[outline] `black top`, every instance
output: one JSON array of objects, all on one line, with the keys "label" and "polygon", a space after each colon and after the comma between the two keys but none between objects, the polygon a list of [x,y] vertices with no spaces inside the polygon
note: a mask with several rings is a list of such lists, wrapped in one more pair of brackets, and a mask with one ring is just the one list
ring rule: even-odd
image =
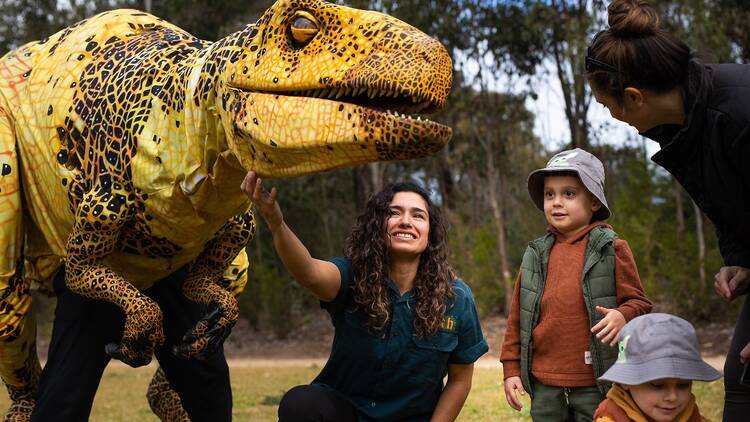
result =
[{"label": "black top", "polygon": [[683,88],[686,118],[686,125],[661,125],[641,134],[660,143],[662,149],[653,156],[652,160],[667,170],[677,179],[715,226],[722,256],[726,265],[737,265],[750,268],[750,65],[734,64],[704,65],[691,59]]}]

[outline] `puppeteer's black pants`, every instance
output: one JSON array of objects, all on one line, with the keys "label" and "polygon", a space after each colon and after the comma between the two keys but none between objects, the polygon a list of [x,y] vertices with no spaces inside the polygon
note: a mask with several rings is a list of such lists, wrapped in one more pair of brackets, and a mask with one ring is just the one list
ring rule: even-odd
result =
[{"label": "puppeteer's black pants", "polygon": [[[104,370],[110,358],[105,352],[105,344],[119,342],[122,336],[125,317],[122,310],[109,302],[87,299],[71,292],[65,287],[63,271],[59,272],[54,281],[57,303],[48,359],[41,376],[37,402],[31,419],[36,422],[75,422],[88,420],[94,397]],[[179,395],[183,406],[193,422],[208,421],[231,421],[232,399],[228,367],[222,350],[205,360],[180,359],[171,354],[171,347],[179,343],[186,332],[198,321],[205,311],[203,306],[189,300],[183,295],[180,286],[186,275],[184,268],[159,281],[143,292],[157,302],[163,312],[164,345],[155,351],[155,355],[172,387]],[[146,390],[142,400],[146,403]]]},{"label": "puppeteer's black pants", "polygon": [[747,421],[750,414],[750,387],[740,384],[740,378],[742,374],[743,366],[740,362],[740,352],[750,341],[750,302],[746,295],[739,315],[725,364],[724,369],[725,400],[723,422],[742,422]]}]

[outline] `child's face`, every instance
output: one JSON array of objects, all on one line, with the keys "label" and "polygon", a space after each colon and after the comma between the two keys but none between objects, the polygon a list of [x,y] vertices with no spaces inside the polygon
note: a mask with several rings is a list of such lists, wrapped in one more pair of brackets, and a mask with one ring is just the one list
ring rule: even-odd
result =
[{"label": "child's face", "polygon": [[632,386],[622,386],[630,392],[631,396],[643,413],[656,422],[672,422],[685,409],[691,398],[691,393],[692,381],[668,378],[670,379],[661,379],[638,385]]},{"label": "child's face", "polygon": [[601,206],[584,186],[578,177],[566,175],[551,175],[544,178],[544,212],[547,222],[567,237],[574,234],[590,223],[593,215]]}]

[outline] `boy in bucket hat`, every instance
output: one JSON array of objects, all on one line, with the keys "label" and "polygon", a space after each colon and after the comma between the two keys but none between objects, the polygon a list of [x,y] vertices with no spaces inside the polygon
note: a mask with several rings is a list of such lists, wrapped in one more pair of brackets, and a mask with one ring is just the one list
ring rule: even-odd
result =
[{"label": "boy in bucket hat", "polygon": [[652,304],[645,296],[630,249],[604,221],[611,214],[604,193],[604,171],[601,161],[581,148],[562,152],[552,157],[545,168],[534,171],[528,177],[528,190],[532,200],[543,213],[549,225],[547,234],[531,242],[526,250],[515,286],[501,356],[505,380],[504,387],[507,402],[518,411],[522,406],[515,392],[531,394],[531,415],[534,421],[590,421],[598,405],[605,397],[610,384],[596,381],[614,362],[617,356],[616,343],[620,329],[632,318],[650,312]]},{"label": "boy in bucket hat", "polygon": [[720,378],[721,374],[702,360],[695,331],[690,323],[676,316],[660,313],[656,313],[634,318],[622,329],[617,362],[600,378],[614,383],[605,400],[600,404],[594,416],[597,422],[655,421],[660,422],[699,422],[703,420],[691,392],[692,380],[711,381]]}]

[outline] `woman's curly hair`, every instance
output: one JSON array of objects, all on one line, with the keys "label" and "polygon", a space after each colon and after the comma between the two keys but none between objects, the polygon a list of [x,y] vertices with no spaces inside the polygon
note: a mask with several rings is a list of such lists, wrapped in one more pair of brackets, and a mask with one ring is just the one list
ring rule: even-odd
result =
[{"label": "woman's curly hair", "polygon": [[372,329],[378,331],[383,330],[392,318],[392,304],[388,286],[389,272],[389,247],[384,233],[386,222],[390,215],[390,203],[397,192],[415,192],[426,201],[429,223],[429,235],[426,249],[421,254],[412,290],[416,302],[414,325],[415,331],[419,337],[428,337],[435,334],[443,321],[446,308],[455,296],[452,286],[454,277],[453,273],[447,262],[447,233],[438,207],[433,204],[427,191],[414,183],[402,182],[387,185],[383,190],[370,198],[363,213],[358,216],[351,233],[346,241],[344,255],[351,260],[354,282],[352,287],[355,306],[367,315],[367,325]]}]

